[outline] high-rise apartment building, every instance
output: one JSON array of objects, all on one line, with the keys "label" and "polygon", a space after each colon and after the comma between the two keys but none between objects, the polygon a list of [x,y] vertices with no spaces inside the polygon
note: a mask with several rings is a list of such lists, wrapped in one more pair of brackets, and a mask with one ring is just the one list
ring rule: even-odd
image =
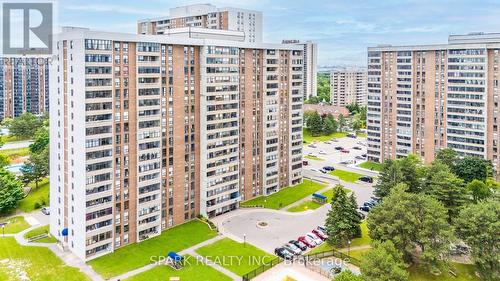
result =
[{"label": "high-rise apartment building", "polygon": [[317,44],[311,41],[307,41],[302,43],[298,40],[283,40],[282,43],[285,44],[294,44],[302,46],[303,50],[303,60],[304,64],[303,69],[303,90],[304,100],[308,99],[313,96],[317,96]]},{"label": "high-rise apartment building", "polygon": [[367,115],[368,147],[368,160],[379,161],[401,157],[411,153],[421,156],[427,163],[434,159],[436,151],[442,148],[453,148],[461,155],[470,155],[492,160],[495,167],[499,165],[500,126],[499,111],[499,88],[500,34],[488,34],[479,33],[464,35],[451,35],[447,44],[419,46],[383,46],[368,48],[368,111]]},{"label": "high-rise apartment building", "polygon": [[138,23],[138,34],[168,34],[170,29],[190,27],[213,29],[223,30],[238,31],[244,32],[246,42],[258,43],[262,43],[262,31],[263,27],[262,18],[262,12],[251,10],[227,7],[225,8],[219,8],[210,4],[198,4],[171,8],[169,11],[169,16],[160,18],[140,20]]},{"label": "high-rise apartment building", "polygon": [[51,193],[51,232],[81,259],[90,260],[131,243],[136,243],[160,234],[163,230],[195,218],[199,214],[211,217],[236,209],[240,201],[277,191],[282,188],[302,181],[302,102],[303,48],[293,45],[263,44],[229,41],[99,32],[85,29],[73,29],[60,35],[56,41],[57,59],[51,67],[51,157],[50,161]]},{"label": "high-rise apartment building", "polygon": [[14,118],[24,113],[29,112],[38,115],[42,114],[48,110],[49,84],[48,70],[49,68],[48,59],[40,58],[5,57],[0,59],[0,120],[7,118]]},{"label": "high-rise apartment building", "polygon": [[332,70],[330,74],[330,92],[332,105],[339,106],[345,106],[356,103],[360,105],[366,105],[367,85],[367,74],[366,70],[345,69],[343,70]]}]

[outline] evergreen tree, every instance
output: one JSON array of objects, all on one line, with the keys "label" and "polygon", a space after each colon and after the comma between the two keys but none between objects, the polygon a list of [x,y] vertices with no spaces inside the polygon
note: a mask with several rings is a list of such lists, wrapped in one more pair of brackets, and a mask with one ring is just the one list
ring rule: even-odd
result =
[{"label": "evergreen tree", "polygon": [[327,215],[325,226],[327,230],[329,244],[340,246],[346,245],[349,240],[357,236],[361,232],[359,222],[359,217],[356,212],[357,210],[357,206],[352,204],[352,199],[348,198],[347,194],[342,185],[336,185],[333,190],[333,194],[332,198],[331,207]]},{"label": "evergreen tree", "polygon": [[307,121],[307,126],[311,135],[316,136],[322,135],[321,134],[323,130],[323,124],[321,116],[316,112],[314,112],[314,113],[310,115]]},{"label": "evergreen tree", "polygon": [[429,192],[432,196],[442,203],[447,210],[448,218],[448,222],[451,224],[457,216],[462,206],[464,206],[468,200],[469,196],[462,179],[459,178],[452,173],[448,171],[440,171],[431,175],[430,174],[430,179]]}]

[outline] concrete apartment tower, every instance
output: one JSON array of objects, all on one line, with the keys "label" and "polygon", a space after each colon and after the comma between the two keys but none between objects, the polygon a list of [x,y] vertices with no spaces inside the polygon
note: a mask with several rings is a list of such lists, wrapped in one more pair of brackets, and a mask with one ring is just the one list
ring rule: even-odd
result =
[{"label": "concrete apartment tower", "polygon": [[49,68],[48,59],[40,58],[6,57],[0,59],[0,121],[6,118],[14,118],[19,116],[24,113],[29,112],[38,115],[42,114],[48,111],[49,105]]},{"label": "concrete apartment tower", "polygon": [[253,43],[262,43],[263,39],[262,37],[263,23],[262,12],[258,11],[228,7],[220,8],[210,4],[198,4],[171,8],[169,11],[169,16],[151,19],[146,19],[138,21],[138,34],[168,34],[171,29],[191,27],[196,28],[201,28],[236,31],[244,32],[246,42]]},{"label": "concrete apartment tower", "polygon": [[462,155],[478,156],[492,161],[496,170],[499,164],[500,124],[498,113],[500,108],[498,83],[499,79],[500,34],[475,33],[466,35],[453,35],[449,37],[448,44],[415,46],[383,46],[368,48],[368,159],[379,162],[404,156],[410,153],[418,154],[427,164],[434,159],[436,151],[443,148],[452,148]]},{"label": "concrete apartment tower", "polygon": [[[238,208],[240,201],[275,192],[281,188],[302,182],[302,158],[303,46],[288,44],[269,44],[173,36],[141,35],[99,32],[83,29],[67,29],[55,39],[57,57],[51,68],[51,108],[50,125],[51,233],[82,260],[90,260],[132,243],[140,242],[160,234],[164,230],[193,219],[200,214],[212,217]],[[221,39],[228,33],[220,30]]]},{"label": "concrete apartment tower", "polygon": [[309,97],[317,96],[317,44],[311,41],[301,42],[298,40],[283,40],[282,43],[285,44],[293,44],[297,45],[302,46],[303,50],[303,59],[304,63],[303,70],[303,88],[304,100],[311,98]]},{"label": "concrete apartment tower", "polygon": [[367,71],[359,69],[344,69],[342,70],[332,70],[330,74],[330,84],[331,104],[337,106],[345,106],[356,103],[360,105],[366,105],[367,85]]}]

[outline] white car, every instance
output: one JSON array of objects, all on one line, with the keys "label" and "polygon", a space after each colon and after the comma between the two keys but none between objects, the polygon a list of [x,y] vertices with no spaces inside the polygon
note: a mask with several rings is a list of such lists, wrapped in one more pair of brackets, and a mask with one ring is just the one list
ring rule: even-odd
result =
[{"label": "white car", "polygon": [[323,150],[322,150],[318,153],[322,155],[326,155],[327,153]]},{"label": "white car", "polygon": [[318,244],[317,244],[315,240],[311,237],[310,237],[307,235],[305,235],[304,238],[308,243],[314,246],[320,245]]},{"label": "white car", "polygon": [[307,237],[314,241],[315,244],[318,245],[322,244],[323,241],[317,236],[314,233],[310,232],[305,235],[306,239]]},{"label": "white car", "polygon": [[330,143],[332,142],[328,141],[323,142],[326,144],[332,144]]},{"label": "white car", "polygon": [[313,157],[318,157],[313,153],[309,153],[308,156]]},{"label": "white car", "polygon": [[289,244],[285,244],[284,246],[286,249],[291,250],[294,254],[299,255],[303,252],[296,246],[291,243],[287,243]]},{"label": "white car", "polygon": [[50,211],[49,207],[43,207],[41,210],[41,212],[45,215],[50,215]]},{"label": "white car", "polygon": [[315,168],[310,168],[310,171],[315,172],[319,172],[319,170]]}]

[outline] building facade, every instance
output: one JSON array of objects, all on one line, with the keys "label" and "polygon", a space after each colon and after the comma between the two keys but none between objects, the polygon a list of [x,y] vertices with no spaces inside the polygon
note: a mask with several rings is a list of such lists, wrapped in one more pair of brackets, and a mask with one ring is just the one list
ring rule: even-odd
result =
[{"label": "building facade", "polygon": [[366,105],[367,87],[367,74],[366,70],[361,70],[348,69],[344,70],[333,70],[330,74],[330,82],[331,104],[337,106],[345,106],[356,103],[360,105]]},{"label": "building facade", "polygon": [[49,106],[48,102],[49,94],[49,80],[48,72],[49,68],[48,59],[38,58],[18,58],[11,57],[7,58],[0,58],[0,120],[7,118],[14,118],[19,116],[24,113],[29,112],[38,115],[42,114],[48,111]]},{"label": "building facade", "polygon": [[309,97],[317,96],[317,44],[311,41],[307,41],[302,43],[298,40],[283,40],[282,43],[285,44],[295,44],[303,47],[303,60],[304,64],[303,69],[303,94],[304,100],[311,98]]},{"label": "building facade", "polygon": [[487,34],[480,33],[465,35],[451,35],[447,44],[422,46],[385,46],[368,48],[368,111],[367,116],[368,146],[368,159],[374,161],[380,161],[402,157],[410,153],[418,154],[427,163],[434,159],[436,151],[442,148],[452,148],[462,155],[478,156],[492,161],[496,169],[499,164],[499,98],[498,81],[500,73],[499,66],[500,34]]},{"label": "building facade", "polygon": [[51,232],[82,260],[89,260],[131,243],[136,243],[160,234],[163,230],[195,218],[199,214],[212,217],[238,208],[240,201],[277,191],[282,188],[302,181],[302,51],[299,46],[272,44],[251,44],[243,42],[97,32],[84,29],[74,29],[60,35],[57,41],[57,59],[52,66],[51,85],[51,172]]},{"label": "building facade", "polygon": [[192,27],[223,30],[238,31],[244,32],[245,36],[245,41],[251,43],[262,43],[262,32],[263,28],[262,17],[262,12],[250,10],[227,7],[222,9],[210,4],[197,4],[192,5],[177,7],[169,10],[169,16],[160,18],[140,20],[138,23],[138,34],[166,34],[172,29],[188,27]]}]

